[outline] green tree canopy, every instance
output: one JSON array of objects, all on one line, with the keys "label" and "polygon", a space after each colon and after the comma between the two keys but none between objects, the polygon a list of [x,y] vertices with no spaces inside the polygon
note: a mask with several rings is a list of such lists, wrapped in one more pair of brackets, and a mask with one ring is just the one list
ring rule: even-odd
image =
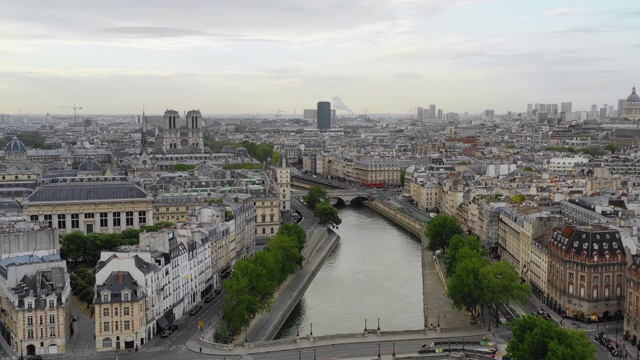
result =
[{"label": "green tree canopy", "polygon": [[401,187],[404,187],[405,182],[406,170],[407,169],[402,169],[400,173],[400,179]]},{"label": "green tree canopy", "polygon": [[614,153],[619,149],[613,144],[606,144],[608,145],[604,146],[604,149],[612,152],[613,153]]},{"label": "green tree canopy", "polygon": [[425,231],[425,235],[428,237],[429,241],[427,249],[431,251],[441,250],[445,251],[449,246],[452,236],[465,234],[463,230],[456,219],[446,214],[440,214],[434,218],[429,222]]},{"label": "green tree canopy", "polygon": [[304,199],[306,203],[311,209],[315,210],[316,205],[324,201],[328,201],[328,197],[326,189],[321,186],[312,186],[308,191],[308,193]]},{"label": "green tree canopy", "polygon": [[527,315],[515,321],[512,328],[513,338],[509,343],[507,347],[507,351],[508,355],[515,359],[522,360],[595,360],[594,353],[596,349],[585,332],[576,330],[565,329],[551,322],[540,317],[535,317],[530,315]]},{"label": "green tree canopy", "polygon": [[272,161],[272,165],[277,165],[279,160],[280,160],[281,154],[281,152],[275,151],[273,153],[271,163]]},{"label": "green tree canopy", "polygon": [[510,199],[512,203],[516,204],[520,204],[524,203],[527,199],[526,195],[524,194],[517,194],[513,196],[512,195]]},{"label": "green tree canopy", "polygon": [[297,242],[299,251],[302,251],[307,239],[307,235],[303,228],[296,224],[283,224],[280,228],[279,232],[286,236],[294,238]]},{"label": "green tree canopy", "polygon": [[327,225],[331,227],[335,227],[341,224],[342,222],[337,209],[328,202],[321,202],[317,204],[314,213],[314,215],[320,219],[320,223]]},{"label": "green tree canopy", "polygon": [[501,304],[506,304],[514,302],[523,303],[531,293],[529,286],[525,283],[521,283],[520,277],[511,264],[505,261],[499,261],[493,262],[480,270],[481,282],[484,295],[483,304],[492,308],[494,312],[496,324],[499,322],[497,307]]},{"label": "green tree canopy", "polygon": [[464,309],[472,314],[472,323],[476,323],[478,316],[478,310],[484,298],[484,290],[481,279],[481,270],[488,265],[488,261],[477,251],[464,246],[459,252],[458,257],[462,259],[457,265],[447,284],[447,295],[452,301],[453,306],[460,310]]},{"label": "green tree canopy", "polygon": [[460,250],[467,249],[480,255],[485,256],[487,252],[483,247],[478,238],[472,235],[454,235],[451,239],[449,248],[443,259],[447,276],[452,276],[458,263],[466,259],[467,253]]}]

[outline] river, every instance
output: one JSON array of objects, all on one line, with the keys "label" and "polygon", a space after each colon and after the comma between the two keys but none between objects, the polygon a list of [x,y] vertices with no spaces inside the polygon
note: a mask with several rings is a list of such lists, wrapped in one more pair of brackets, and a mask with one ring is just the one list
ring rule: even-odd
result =
[{"label": "river", "polygon": [[381,330],[408,330],[423,329],[423,300],[421,268],[421,245],[419,239],[399,227],[374,211],[362,205],[354,205],[340,208],[342,223],[336,231],[342,237],[332,252],[279,333],[276,338],[295,337],[297,330],[302,334],[309,334],[313,322],[313,336],[333,334],[356,333],[364,330],[366,318],[368,329],[376,329],[379,317]]}]

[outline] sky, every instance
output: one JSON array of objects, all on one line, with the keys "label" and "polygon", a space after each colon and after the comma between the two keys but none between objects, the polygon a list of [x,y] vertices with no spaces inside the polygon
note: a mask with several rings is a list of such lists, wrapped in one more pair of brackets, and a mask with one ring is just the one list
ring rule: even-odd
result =
[{"label": "sky", "polygon": [[140,114],[144,105],[147,114],[162,114],[167,107],[181,111],[199,108],[204,114],[301,114],[304,108],[315,108],[317,101],[339,101],[354,113],[410,113],[413,107],[435,104],[446,112],[475,113],[491,108],[500,113],[526,111],[527,103],[556,103],[572,101],[574,110],[587,110],[591,104],[617,104],[617,100],[628,97],[634,84],[640,85],[640,3],[636,0],[581,1],[567,0],[203,0],[68,1],[0,0],[0,114],[73,114],[73,104],[84,108],[78,114]]}]

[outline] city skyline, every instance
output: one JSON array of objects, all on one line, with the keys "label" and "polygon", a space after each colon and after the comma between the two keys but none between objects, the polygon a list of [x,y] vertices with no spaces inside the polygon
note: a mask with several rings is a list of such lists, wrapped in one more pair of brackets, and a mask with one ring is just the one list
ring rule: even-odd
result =
[{"label": "city skyline", "polygon": [[[84,114],[140,114],[144,103],[148,113],[160,113],[167,108],[180,110],[199,108],[205,113],[227,114],[270,113],[279,108],[288,114],[315,107],[316,102],[336,100],[356,113],[408,113],[417,106],[435,105],[446,112],[478,113],[489,107],[502,114],[508,111],[526,112],[528,103],[556,103],[572,101],[574,110],[588,110],[591,104],[613,104],[629,95],[640,74],[635,63],[640,51],[640,42],[637,38],[640,9],[633,1],[600,2],[594,1],[535,1],[521,2],[469,0],[348,2],[318,1],[295,2],[284,0],[265,2],[247,0],[239,3],[223,1],[174,3],[144,1],[130,2],[10,2],[3,5],[0,44],[0,113],[66,113],[61,107],[77,104]],[[338,116],[348,113],[338,107]]]}]

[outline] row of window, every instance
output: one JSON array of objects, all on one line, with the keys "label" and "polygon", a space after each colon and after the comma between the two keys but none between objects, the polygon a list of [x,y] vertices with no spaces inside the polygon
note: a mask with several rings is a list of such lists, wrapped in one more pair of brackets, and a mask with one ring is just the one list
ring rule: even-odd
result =
[{"label": "row of window", "polygon": [[[126,320],[124,321],[123,322],[122,331],[130,331],[131,329],[131,322],[130,320]],[[103,322],[103,331],[106,332],[110,332],[111,326],[111,322]],[[114,323],[113,321],[114,328],[113,326],[114,330],[112,331],[120,331],[119,321],[115,321]]]},{"label": "row of window", "polygon": [[[36,338],[35,337],[35,333],[34,329],[27,329],[27,339],[31,340]],[[54,326],[50,326],[49,329],[48,333],[48,337],[56,337],[56,327]],[[39,329],[40,338],[45,338],[45,331],[44,327]]]},{"label": "row of window", "polygon": [[[48,308],[51,309],[55,308],[56,304],[56,300],[50,299],[48,302]],[[26,307],[29,311],[30,310],[34,309],[34,302],[32,301],[27,301],[26,303]],[[44,301],[43,299],[42,301]]]},{"label": "row of window", "polygon": [[[72,213],[70,216],[72,229],[80,229],[80,213]],[[66,214],[56,214],[57,226],[60,229],[66,229],[67,225]],[[125,226],[134,226],[134,211],[125,211]],[[121,216],[121,212],[112,212],[112,225],[115,227],[120,227],[122,222]],[[108,227],[108,222],[109,212],[100,212],[99,215],[100,223],[100,227],[104,228]],[[147,220],[147,216],[146,211],[138,211],[138,222],[141,224],[146,224]],[[53,214],[43,214],[43,220],[49,224],[49,226],[53,226]],[[85,220],[90,220],[95,218],[95,213],[84,213],[83,216]],[[37,223],[40,219],[39,215],[35,214],[30,216],[30,220]]]},{"label": "row of window", "polygon": [[[27,316],[27,326],[34,326],[34,318],[32,315],[28,315],[30,316]],[[56,322],[56,318],[55,314],[49,314],[49,324],[55,324]],[[39,318],[39,325],[43,325],[43,315],[40,315]]]},{"label": "row of window", "polygon": [[[130,309],[128,306],[124,306],[126,307],[123,307],[122,315],[125,316],[129,316],[130,314]],[[106,317],[110,316],[110,310],[108,307],[104,307],[106,308],[103,308],[103,316]],[[114,307],[113,312],[113,316],[119,316],[119,312],[118,307]],[[123,298],[126,295],[128,296],[130,294],[123,294]],[[124,300],[124,301],[128,301],[128,299]]]}]

